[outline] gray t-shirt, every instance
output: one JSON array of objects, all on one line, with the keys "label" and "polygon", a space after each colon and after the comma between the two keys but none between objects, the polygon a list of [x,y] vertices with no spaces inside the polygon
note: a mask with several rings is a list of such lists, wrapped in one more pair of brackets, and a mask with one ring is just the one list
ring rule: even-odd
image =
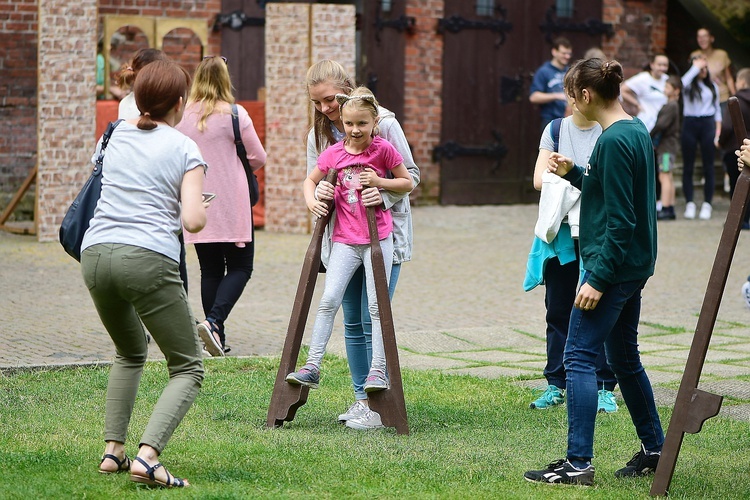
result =
[{"label": "gray t-shirt", "polygon": [[[568,116],[562,120],[560,131],[559,148],[559,153],[565,156],[573,159],[575,164],[579,166],[585,167],[588,163],[589,158],[596,142],[602,131],[601,125],[597,123],[595,126],[589,129],[580,129],[573,124],[572,116]],[[554,152],[554,141],[551,134],[551,122],[545,128],[542,134],[539,148]]]},{"label": "gray t-shirt", "polygon": [[[102,192],[91,224],[83,239],[82,250],[99,243],[119,243],[142,247],[164,255],[179,262],[180,246],[177,236],[182,229],[180,214],[180,197],[182,180],[185,173],[205,163],[195,142],[172,127],[161,125],[150,131],[142,130],[127,122],[121,122],[114,131],[105,152],[102,174]],[[101,138],[91,161],[95,163],[101,147]]]}]

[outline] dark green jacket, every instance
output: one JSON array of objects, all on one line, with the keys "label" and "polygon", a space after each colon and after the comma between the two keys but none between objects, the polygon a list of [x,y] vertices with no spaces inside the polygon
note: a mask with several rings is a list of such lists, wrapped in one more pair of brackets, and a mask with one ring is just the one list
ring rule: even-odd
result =
[{"label": "dark green jacket", "polygon": [[648,278],[653,274],[657,252],[656,210],[655,203],[655,168],[652,141],[644,124],[638,118],[631,120],[619,120],[603,131],[593,150],[588,164],[585,168],[577,166],[564,177],[581,190],[580,235],[580,253],[584,269],[591,272],[588,282],[594,289],[603,292],[612,284]]}]

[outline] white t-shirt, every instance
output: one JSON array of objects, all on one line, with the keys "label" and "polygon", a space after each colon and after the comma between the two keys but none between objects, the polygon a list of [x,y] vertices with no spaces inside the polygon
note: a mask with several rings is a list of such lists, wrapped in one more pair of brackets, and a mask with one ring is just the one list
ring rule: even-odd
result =
[{"label": "white t-shirt", "polygon": [[668,78],[666,74],[662,75],[660,79],[654,79],[648,71],[644,71],[623,82],[637,97],[641,110],[637,116],[645,125],[650,133],[655,125],[658,113],[662,106],[667,103],[668,99],[664,93],[665,84]]},{"label": "white t-shirt", "polygon": [[[83,239],[82,250],[99,243],[120,243],[146,248],[179,262],[180,246],[177,236],[182,230],[181,220],[180,196],[183,177],[186,172],[205,164],[198,147],[194,141],[168,125],[158,125],[154,130],[142,130],[127,122],[121,122],[113,132],[105,152],[102,173],[102,192],[90,225]],[[101,138],[91,161],[95,163],[101,147]]]},{"label": "white t-shirt", "polygon": [[118,118],[127,120],[130,119],[135,119],[140,117],[140,111],[137,106],[135,100],[133,91],[132,91],[127,95],[119,102],[118,109]]},{"label": "white t-shirt", "polygon": [[[584,167],[588,164],[588,161],[598,138],[602,132],[601,124],[597,123],[592,127],[588,129],[580,129],[573,124],[572,117],[568,116],[561,121],[559,148],[559,153],[569,158],[572,158],[575,164]],[[539,148],[554,152],[554,141],[551,134],[551,123],[546,126],[541,138]]]}]

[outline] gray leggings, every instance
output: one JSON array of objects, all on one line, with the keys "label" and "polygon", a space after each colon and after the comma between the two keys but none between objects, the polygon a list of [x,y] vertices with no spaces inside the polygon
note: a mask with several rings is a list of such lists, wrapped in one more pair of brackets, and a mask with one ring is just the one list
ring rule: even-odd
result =
[{"label": "gray leggings", "polygon": [[105,440],[125,443],[128,427],[144,365],[147,359],[148,348],[142,321],[165,356],[170,378],[154,409],[140,442],[161,452],[195,399],[201,386],[204,374],[200,344],[193,316],[180,276],[177,262],[158,253],[139,247],[120,244],[98,244],[84,250],[81,259],[82,274],[101,320],[115,345],[116,355],[109,377],[105,414]]},{"label": "gray leggings", "polygon": [[[334,318],[342,302],[345,290],[354,273],[360,266],[364,266],[369,310],[372,321],[372,359],[371,368],[386,372],[386,363],[371,257],[370,245],[352,245],[334,242],[326,272],[325,286],[314,324],[307,362],[320,367],[328,342],[332,333]],[[384,259],[386,279],[390,278],[393,250],[392,234],[379,241],[384,256],[388,257]]]}]

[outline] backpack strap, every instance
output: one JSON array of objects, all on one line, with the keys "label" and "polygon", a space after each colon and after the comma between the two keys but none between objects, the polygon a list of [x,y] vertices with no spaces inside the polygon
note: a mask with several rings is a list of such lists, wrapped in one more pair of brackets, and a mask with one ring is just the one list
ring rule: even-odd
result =
[{"label": "backpack strap", "polygon": [[558,152],[559,150],[560,135],[561,123],[564,118],[557,118],[551,121],[550,130],[552,137],[554,145],[554,152]]}]

